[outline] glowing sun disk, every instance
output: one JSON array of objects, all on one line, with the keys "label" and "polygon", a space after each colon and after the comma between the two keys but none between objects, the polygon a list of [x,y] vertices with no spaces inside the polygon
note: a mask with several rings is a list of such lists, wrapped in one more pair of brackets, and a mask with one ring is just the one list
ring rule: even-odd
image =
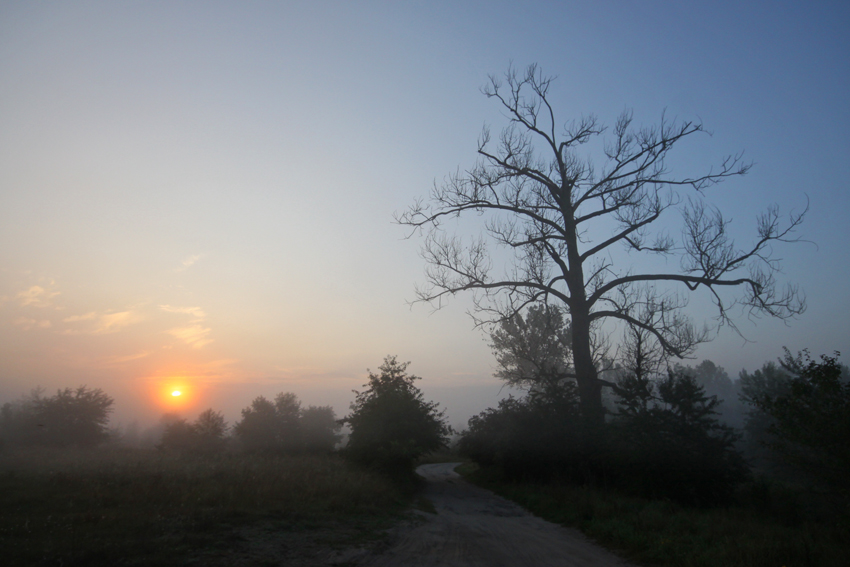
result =
[{"label": "glowing sun disk", "polygon": [[178,390],[174,390],[171,395],[175,397],[182,395],[180,394],[182,393]]}]

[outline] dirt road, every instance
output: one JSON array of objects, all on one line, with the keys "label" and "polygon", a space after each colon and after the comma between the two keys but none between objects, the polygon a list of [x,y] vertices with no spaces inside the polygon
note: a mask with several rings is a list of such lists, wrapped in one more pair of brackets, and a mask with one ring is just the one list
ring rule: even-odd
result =
[{"label": "dirt road", "polygon": [[361,564],[377,567],[414,567],[418,566],[465,567],[471,566],[596,567],[627,567],[631,565],[608,551],[591,542],[579,531],[565,528],[533,516],[517,505],[465,481],[453,470],[459,463],[422,465],[416,471],[429,481],[424,494],[434,505],[438,514],[427,514],[423,523],[398,534],[396,541],[377,557],[373,556]]}]

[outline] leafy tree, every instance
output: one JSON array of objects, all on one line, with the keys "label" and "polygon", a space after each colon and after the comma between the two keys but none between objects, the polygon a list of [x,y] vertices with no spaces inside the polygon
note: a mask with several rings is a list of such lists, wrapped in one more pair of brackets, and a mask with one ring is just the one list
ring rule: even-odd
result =
[{"label": "leafy tree", "polygon": [[499,367],[495,374],[510,386],[538,392],[554,388],[576,376],[572,367],[570,326],[561,308],[540,303],[529,306],[524,317],[520,312],[509,318],[502,320],[490,334],[492,349]]},{"label": "leafy tree", "polygon": [[197,436],[196,432],[188,421],[183,418],[178,418],[168,421],[164,426],[161,442],[157,447],[165,450],[182,452],[193,451],[197,445]]},{"label": "leafy tree", "polygon": [[4,404],[2,411],[2,424],[3,436],[11,443],[53,446],[69,446],[92,447],[109,439],[108,424],[114,400],[100,389],[91,389],[85,386],[81,386],[75,389],[67,388],[58,390],[55,396],[45,396],[42,388],[36,388],[18,404]]},{"label": "leafy tree", "polygon": [[658,382],[647,376],[628,375],[621,377],[614,389],[619,398],[619,412],[612,425],[617,442],[613,446],[611,474],[617,484],[651,496],[672,498],[691,504],[715,504],[728,498],[737,484],[746,478],[748,470],[742,456],[733,448],[738,436],[731,427],[721,424],[716,417],[719,399],[706,395],[704,389],[693,377],[671,371]]},{"label": "leafy tree", "polygon": [[331,406],[311,406],[301,410],[300,421],[303,449],[309,452],[331,452],[342,437],[338,432],[341,427]]},{"label": "leafy tree", "polygon": [[706,359],[694,367],[677,364],[673,367],[676,373],[687,374],[694,377],[697,383],[703,387],[707,395],[714,396],[723,401],[718,410],[721,420],[738,429],[744,428],[744,408],[739,399],[738,387],[729,376],[725,369]]},{"label": "leafy tree", "polygon": [[242,410],[242,419],[234,427],[234,434],[247,451],[301,452],[321,452],[332,451],[340,438],[339,431],[341,426],[337,420],[333,410],[330,406],[302,408],[297,396],[292,393],[279,393],[272,402],[261,396],[252,401],[250,406]]},{"label": "leafy tree", "polygon": [[834,358],[823,354],[820,362],[813,361],[806,350],[794,358],[786,350],[785,368],[798,373],[779,394],[756,393],[752,402],[773,419],[768,431],[774,436],[770,445],[784,456],[787,461],[799,467],[808,474],[840,490],[850,497],[850,382],[842,378],[842,367],[837,360],[838,352]]},{"label": "leafy tree", "polygon": [[774,398],[785,395],[789,389],[792,376],[779,365],[774,362],[768,362],[752,373],[742,370],[739,375],[739,401],[747,407],[744,419],[744,446],[746,454],[755,467],[762,469],[768,469],[775,473],[777,466],[776,457],[769,445],[773,440],[770,430],[776,421],[771,415],[758,405],[757,400]]},{"label": "leafy tree", "polygon": [[300,445],[300,428],[299,423],[300,403],[295,395],[290,393],[280,393],[273,403],[262,396],[255,398],[249,407],[242,410],[242,420],[234,426],[234,433],[241,442],[244,448],[250,451],[290,451],[297,450]]},{"label": "leafy tree", "polygon": [[200,453],[215,453],[224,449],[227,425],[222,414],[211,409],[207,409],[199,415],[197,419],[191,425],[187,420],[174,416],[164,416],[165,424],[160,447],[167,450]]},{"label": "leafy tree", "polygon": [[349,415],[340,421],[349,425],[351,430],[345,452],[353,460],[387,470],[396,471],[412,470],[414,461],[423,454],[446,446],[451,429],[437,403],[425,401],[422,393],[413,383],[421,378],[405,373],[409,363],[399,363],[395,356],[388,356],[379,368],[380,374],[369,373],[369,380],[364,391],[357,393]]},{"label": "leafy tree", "polygon": [[[471,169],[451,175],[443,185],[435,185],[429,200],[418,200],[396,221],[426,235],[422,253],[429,266],[426,271],[427,284],[417,291],[418,299],[439,307],[447,296],[466,291],[472,292],[478,324],[511,318],[526,306],[542,301],[560,303],[570,315],[572,358],[584,417],[597,423],[603,423],[602,386],[593,357],[593,330],[606,320],[614,319],[651,333],[666,354],[681,357],[692,352],[710,333],[696,330],[683,313],[687,298],[679,294],[703,289],[716,306],[720,323],[734,326],[729,308],[737,303],[755,312],[786,319],[804,311],[804,303],[793,286],[778,290],[775,277],[780,265],[770,255],[774,242],[791,240],[792,231],[802,222],[805,210],[783,223],[777,208],[771,207],[758,220],[754,245],[738,249],[730,237],[726,218],[702,199],[707,189],[729,177],[745,175],[750,166],[737,155],[726,157],[717,168],[692,176],[675,176],[666,162],[669,153],[680,142],[705,131],[700,123],[671,121],[663,116],[658,126],[636,127],[629,111],[617,120],[610,136],[598,142],[606,129],[591,115],[559,127],[550,96],[551,81],[532,64],[523,75],[509,68],[504,82],[492,76],[483,94],[499,103],[510,121],[495,142],[485,127],[478,144],[479,162]],[[442,221],[463,215],[484,215],[484,233],[466,241],[446,233]],[[646,256],[681,254],[680,270],[644,271]],[[676,239],[667,218],[677,210],[681,212],[682,239]],[[614,249],[623,246],[634,261],[614,264]],[[593,142],[603,151],[600,164],[585,155]],[[649,320],[634,315],[648,304]],[[504,249],[497,254],[489,252],[492,245]],[[687,200],[680,192],[693,189]],[[740,291],[736,298],[723,290]],[[496,269],[506,257],[503,270]]]}]

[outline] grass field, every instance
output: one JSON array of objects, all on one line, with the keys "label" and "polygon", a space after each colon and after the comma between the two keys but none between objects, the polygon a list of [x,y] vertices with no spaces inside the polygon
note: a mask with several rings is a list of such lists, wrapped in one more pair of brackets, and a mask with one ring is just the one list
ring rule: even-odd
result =
[{"label": "grass field", "polygon": [[624,496],[613,492],[562,484],[520,484],[503,482],[468,463],[458,469],[468,479],[522,505],[537,515],[554,522],[580,529],[593,539],[624,556],[643,564],[670,567],[841,567],[847,566],[850,555],[850,525],[846,518],[825,520],[806,519],[791,496],[773,488],[774,495],[762,494],[756,499],[742,495],[740,499],[751,503],[726,508],[704,509],[687,508],[668,501],[656,501]]},{"label": "grass field", "polygon": [[0,454],[0,542],[4,565],[188,565],[277,564],[296,553],[325,553],[369,540],[394,523],[411,501],[411,491],[378,475],[355,468],[335,456],[272,456],[225,454],[209,458],[185,458],[149,450],[100,449],[88,451],[35,451]]}]

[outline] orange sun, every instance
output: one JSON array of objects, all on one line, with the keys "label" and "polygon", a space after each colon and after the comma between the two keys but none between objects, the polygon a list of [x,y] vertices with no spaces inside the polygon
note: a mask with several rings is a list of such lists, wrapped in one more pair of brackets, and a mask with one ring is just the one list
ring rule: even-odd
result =
[{"label": "orange sun", "polygon": [[177,397],[181,395],[181,392],[178,390],[174,390],[171,395],[175,397]]}]

